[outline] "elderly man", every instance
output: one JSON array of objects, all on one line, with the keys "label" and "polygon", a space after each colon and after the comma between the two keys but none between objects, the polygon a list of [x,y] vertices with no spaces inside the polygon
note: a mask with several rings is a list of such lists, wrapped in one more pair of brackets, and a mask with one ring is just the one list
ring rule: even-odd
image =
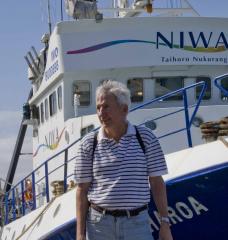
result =
[{"label": "elderly man", "polygon": [[81,142],[76,160],[75,174],[78,185],[76,192],[77,240],[153,240],[148,220],[149,218],[147,209],[147,205],[150,200],[150,190],[152,191],[153,197],[160,215],[161,225],[159,234],[161,240],[172,240],[168,216],[166,190],[164,182],[161,175],[167,173],[167,169],[162,150],[159,143],[156,138],[150,130],[144,127],[136,127],[127,121],[127,116],[130,103],[130,92],[123,84],[113,81],[106,81],[96,90],[96,102],[97,114],[100,121],[101,125],[98,135],[91,133],[84,137]]}]

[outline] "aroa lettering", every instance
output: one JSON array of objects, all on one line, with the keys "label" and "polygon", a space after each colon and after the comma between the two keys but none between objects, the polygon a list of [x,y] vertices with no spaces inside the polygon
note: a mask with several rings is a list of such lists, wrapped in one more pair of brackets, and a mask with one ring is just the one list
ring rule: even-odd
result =
[{"label": "aroa lettering", "polygon": [[[177,224],[186,220],[191,219],[205,213],[206,212],[210,210],[202,203],[197,200],[192,196],[188,196],[186,201],[180,201],[176,202],[174,206],[169,206],[168,209],[168,213],[171,224]],[[153,211],[152,215],[149,219],[149,221],[151,225],[151,231],[154,232],[154,231],[158,231],[160,227],[159,226],[160,224],[159,215],[157,211]]]}]

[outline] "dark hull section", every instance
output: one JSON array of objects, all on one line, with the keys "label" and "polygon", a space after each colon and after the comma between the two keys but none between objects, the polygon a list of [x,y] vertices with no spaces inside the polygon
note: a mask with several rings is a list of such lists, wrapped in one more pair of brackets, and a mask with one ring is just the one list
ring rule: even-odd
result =
[{"label": "dark hull section", "polygon": [[[167,188],[169,199],[169,212],[172,225],[172,232],[175,240],[190,240],[201,239],[212,240],[216,239],[223,240],[227,240],[228,232],[228,223],[227,219],[228,209],[228,189],[227,185],[228,181],[228,164],[225,164],[190,175],[167,182]],[[71,222],[60,228],[44,239],[48,240],[70,240],[75,239],[75,222]],[[152,200],[149,206],[150,220],[152,232],[156,240],[158,239],[159,219]]]},{"label": "dark hull section", "polygon": [[74,221],[67,223],[64,225],[60,227],[51,233],[46,237],[42,238],[42,240],[75,240],[76,232],[76,224],[75,219]]}]

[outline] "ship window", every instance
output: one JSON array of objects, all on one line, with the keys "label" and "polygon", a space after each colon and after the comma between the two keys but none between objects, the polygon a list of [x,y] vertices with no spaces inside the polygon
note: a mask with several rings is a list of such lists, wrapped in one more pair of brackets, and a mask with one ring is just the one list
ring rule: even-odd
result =
[{"label": "ship window", "polygon": [[35,114],[33,115],[36,115],[36,119],[38,120],[38,127],[40,124],[40,117],[39,106],[38,106],[36,107],[35,108]]},{"label": "ship window", "polygon": [[58,107],[60,111],[62,108],[62,86],[59,86],[57,90],[58,98]]},{"label": "ship window", "polygon": [[40,106],[40,113],[41,123],[45,122],[44,121],[44,108],[43,101]]},{"label": "ship window", "polygon": [[86,127],[81,129],[81,137],[85,136],[85,135],[93,130],[94,130],[94,125],[92,124]]},{"label": "ship window", "polygon": [[48,104],[48,99],[46,98],[44,103],[45,109],[45,118],[47,121],[49,117]]},{"label": "ship window", "polygon": [[39,125],[40,122],[40,119],[39,106],[33,105],[31,107],[32,118],[35,119],[37,119]]},{"label": "ship window", "polygon": [[[173,91],[177,90],[184,87],[184,81],[183,77],[166,77],[164,78],[158,78],[156,79],[155,90],[155,95],[156,97],[160,97]],[[182,100],[182,93],[175,95],[169,97],[165,99],[165,101],[174,100]]]},{"label": "ship window", "polygon": [[[208,77],[197,77],[196,82],[197,83],[198,83],[202,81],[206,82],[207,86],[203,99],[203,100],[207,100],[211,98],[211,79]],[[198,99],[202,90],[202,86],[197,86],[196,89],[196,98]]]},{"label": "ship window", "polygon": [[57,110],[56,93],[56,92],[53,92],[49,97],[49,104],[50,112],[50,116],[54,116],[52,115],[56,114]]},{"label": "ship window", "polygon": [[[223,89],[224,88],[227,92],[228,90],[228,77],[224,77],[221,81],[221,85]],[[221,97],[222,101],[228,101],[228,96],[225,96],[227,95],[223,92],[221,92]]]},{"label": "ship window", "polygon": [[130,91],[131,95],[131,102],[142,102],[143,100],[143,79],[139,78],[134,78],[136,79],[129,79],[127,82],[127,86]]},{"label": "ship window", "polygon": [[90,97],[91,93],[90,88],[90,83],[87,81],[82,81],[75,83],[73,87],[73,94],[77,94],[79,98],[79,104],[77,105],[82,106],[86,106],[90,105]]}]

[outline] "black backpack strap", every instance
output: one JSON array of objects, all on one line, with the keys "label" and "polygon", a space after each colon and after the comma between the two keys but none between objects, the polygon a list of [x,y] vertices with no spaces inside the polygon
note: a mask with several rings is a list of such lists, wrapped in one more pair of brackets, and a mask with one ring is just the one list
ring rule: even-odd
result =
[{"label": "black backpack strap", "polygon": [[94,135],[93,147],[92,156],[92,160],[94,158],[94,154],[96,147],[98,143],[97,137],[98,135],[98,131],[96,131]]},{"label": "black backpack strap", "polygon": [[140,145],[143,152],[145,155],[145,146],[143,141],[136,126],[135,125],[136,135],[136,136]]}]

